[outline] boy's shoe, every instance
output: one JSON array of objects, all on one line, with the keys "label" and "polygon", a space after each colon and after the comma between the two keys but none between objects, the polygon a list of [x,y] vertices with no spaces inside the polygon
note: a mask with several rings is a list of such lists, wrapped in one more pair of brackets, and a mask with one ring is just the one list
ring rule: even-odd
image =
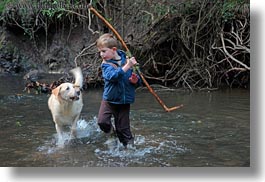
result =
[{"label": "boy's shoe", "polygon": [[127,143],[123,143],[124,148],[127,149],[129,144],[130,146],[134,147],[134,137],[132,137]]}]

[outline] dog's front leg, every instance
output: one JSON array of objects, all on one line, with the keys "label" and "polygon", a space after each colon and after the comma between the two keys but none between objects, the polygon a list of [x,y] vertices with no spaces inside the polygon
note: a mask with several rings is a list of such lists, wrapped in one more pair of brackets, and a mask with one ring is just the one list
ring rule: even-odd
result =
[{"label": "dog's front leg", "polygon": [[63,143],[63,137],[62,126],[57,124],[57,122],[55,125],[58,137],[58,143],[61,144]]},{"label": "dog's front leg", "polygon": [[77,129],[77,123],[79,116],[80,115],[76,116],[76,119],[75,117],[74,121],[72,125],[70,139],[75,139],[77,136],[76,127]]}]

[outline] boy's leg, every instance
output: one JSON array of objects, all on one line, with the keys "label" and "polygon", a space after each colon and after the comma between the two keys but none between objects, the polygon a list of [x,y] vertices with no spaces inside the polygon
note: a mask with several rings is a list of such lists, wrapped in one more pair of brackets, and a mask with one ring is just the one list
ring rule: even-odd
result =
[{"label": "boy's leg", "polygon": [[130,104],[124,104],[120,105],[116,105],[118,106],[114,113],[115,122],[116,132],[119,139],[121,143],[123,143],[124,146],[127,146],[128,142],[134,139],[133,138],[130,128],[130,121],[129,117],[130,109]]},{"label": "boy's leg", "polygon": [[111,122],[112,110],[108,102],[102,100],[101,103],[98,115],[98,121],[97,121],[100,128],[100,129],[106,133],[110,133],[111,131],[112,126]]}]

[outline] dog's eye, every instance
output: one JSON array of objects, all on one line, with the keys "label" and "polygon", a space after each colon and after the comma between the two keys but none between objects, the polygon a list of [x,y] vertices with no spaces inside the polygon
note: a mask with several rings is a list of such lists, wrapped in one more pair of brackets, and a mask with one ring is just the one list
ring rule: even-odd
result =
[{"label": "dog's eye", "polygon": [[66,90],[69,90],[70,88],[71,87],[67,87]]}]

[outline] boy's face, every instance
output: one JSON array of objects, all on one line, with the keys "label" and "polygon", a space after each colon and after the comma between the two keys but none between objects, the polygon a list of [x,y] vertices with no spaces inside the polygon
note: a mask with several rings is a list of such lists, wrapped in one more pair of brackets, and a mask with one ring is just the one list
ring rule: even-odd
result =
[{"label": "boy's face", "polygon": [[98,50],[102,59],[104,60],[108,60],[113,59],[115,58],[115,54],[117,50],[117,49],[116,47],[110,48],[105,47],[102,47],[98,48]]}]

